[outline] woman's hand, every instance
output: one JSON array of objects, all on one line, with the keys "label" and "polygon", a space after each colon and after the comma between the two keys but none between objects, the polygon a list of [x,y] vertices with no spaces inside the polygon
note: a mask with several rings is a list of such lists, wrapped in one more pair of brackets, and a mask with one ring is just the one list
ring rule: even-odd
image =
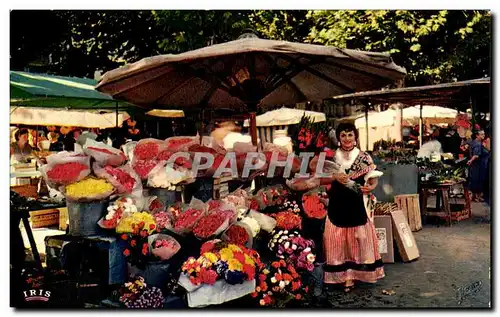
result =
[{"label": "woman's hand", "polygon": [[361,190],[363,194],[368,194],[373,191],[376,187],[378,183],[378,182],[377,178],[372,178],[368,180],[367,185],[363,186],[360,187],[360,191]]}]

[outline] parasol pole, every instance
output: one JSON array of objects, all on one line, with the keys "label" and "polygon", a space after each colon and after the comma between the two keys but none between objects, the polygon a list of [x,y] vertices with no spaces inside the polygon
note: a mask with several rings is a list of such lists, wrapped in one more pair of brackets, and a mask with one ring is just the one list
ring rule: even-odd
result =
[{"label": "parasol pole", "polygon": [[419,126],[419,145],[421,149],[423,142],[423,106],[424,105],[420,104],[420,109]]},{"label": "parasol pole", "polygon": [[471,95],[470,90],[469,88],[469,99],[471,111],[472,119],[472,129],[470,130],[474,130],[475,124],[476,123],[475,116],[475,101],[472,97],[472,93]]},{"label": "parasol pole", "polygon": [[403,104],[400,103],[399,105],[400,115],[400,132],[401,142],[403,142],[403,108],[404,110]]},{"label": "parasol pole", "polygon": [[253,146],[257,146],[257,136],[256,117],[256,113],[254,112],[250,112],[250,132]]},{"label": "parasol pole", "polygon": [[368,103],[365,103],[365,126],[366,144],[366,151],[368,151],[369,147],[369,135],[368,118]]}]

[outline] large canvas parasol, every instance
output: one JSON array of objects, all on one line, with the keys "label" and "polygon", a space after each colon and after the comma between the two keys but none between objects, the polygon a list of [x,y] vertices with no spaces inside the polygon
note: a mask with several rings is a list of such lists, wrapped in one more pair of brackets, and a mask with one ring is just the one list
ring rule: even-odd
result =
[{"label": "large canvas parasol", "polygon": [[337,95],[380,88],[403,78],[407,74],[404,69],[394,63],[388,54],[367,52],[317,45],[260,39],[253,35],[244,34],[240,39],[174,55],[170,54],[145,58],[137,62],[105,73],[96,89],[119,100],[123,100],[147,107],[160,108],[179,107],[240,109],[251,113],[250,122],[253,142],[256,143],[255,114],[257,106],[288,105],[309,101],[318,101]]}]

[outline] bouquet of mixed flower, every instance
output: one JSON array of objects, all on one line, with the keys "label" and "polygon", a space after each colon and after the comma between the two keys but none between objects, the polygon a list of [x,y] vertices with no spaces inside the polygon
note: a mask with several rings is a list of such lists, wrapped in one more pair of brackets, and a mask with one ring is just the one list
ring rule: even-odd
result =
[{"label": "bouquet of mixed flower", "polygon": [[137,276],[132,278],[130,282],[125,283],[120,290],[120,296],[119,300],[125,307],[130,308],[158,308],[163,307],[164,303],[164,297],[160,289],[155,287],[148,287],[144,280],[144,277]]},{"label": "bouquet of mixed flower", "polygon": [[97,223],[104,229],[112,229],[116,228],[118,224],[123,217],[128,217],[137,212],[138,210],[135,204],[135,200],[129,197],[121,197],[112,203],[107,209],[108,214]]},{"label": "bouquet of mixed flower", "polygon": [[259,210],[263,210],[268,207],[279,206],[283,204],[289,193],[287,189],[280,185],[272,186],[263,188],[257,192],[257,193],[254,197],[259,205]]},{"label": "bouquet of mixed flower", "polygon": [[317,257],[313,253],[314,244],[313,240],[306,239],[300,236],[289,236],[285,239],[281,236],[281,242],[276,243],[273,249],[277,250],[276,253],[277,257],[283,259],[288,263],[293,264],[295,268],[300,269],[306,270],[310,272],[314,271],[314,263]]},{"label": "bouquet of mixed flower", "polygon": [[183,264],[181,269],[183,274],[185,274],[194,285],[206,284],[213,285],[217,280],[222,279],[231,285],[241,284],[245,281],[250,281],[255,279],[256,272],[262,265],[258,253],[253,250],[237,245],[216,240],[207,242],[202,246],[200,251],[201,255],[198,259],[191,257]]},{"label": "bouquet of mixed flower", "polygon": [[287,263],[283,260],[273,262],[265,268],[261,269],[259,273],[257,286],[255,290],[251,295],[252,297],[256,298],[261,306],[265,306],[284,307],[290,300],[302,300],[308,291],[308,287],[303,285],[301,278],[292,264]]},{"label": "bouquet of mixed flower", "polygon": [[148,235],[152,233],[156,230],[156,224],[153,216],[146,212],[134,212],[130,216],[122,218],[118,224],[116,228],[116,233],[135,233],[139,230],[141,233],[144,229]]},{"label": "bouquet of mixed flower", "polygon": [[284,201],[284,202],[280,208],[281,211],[292,212],[290,213],[299,214],[301,210],[301,209],[299,205],[296,200],[292,200],[288,198]]},{"label": "bouquet of mixed flower", "polygon": [[140,222],[130,233],[123,233],[120,237],[123,252],[128,262],[139,267],[143,267],[150,257],[149,240],[148,242],[149,231],[145,227],[144,223]]}]

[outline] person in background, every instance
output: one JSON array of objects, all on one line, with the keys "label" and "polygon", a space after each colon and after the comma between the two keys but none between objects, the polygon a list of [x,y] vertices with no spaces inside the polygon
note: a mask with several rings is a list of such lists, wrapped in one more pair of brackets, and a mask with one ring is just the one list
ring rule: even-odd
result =
[{"label": "person in background", "polygon": [[82,130],[80,129],[74,129],[74,130],[68,133],[65,137],[63,141],[64,149],[66,151],[74,151],[75,149],[75,145],[76,141],[81,134]]},{"label": "person in background", "polygon": [[49,132],[48,134],[48,138],[51,143],[48,151],[55,152],[63,151],[63,145],[61,141],[59,141],[59,134],[58,134],[55,132]]},{"label": "person in background", "polygon": [[14,157],[17,161],[21,162],[25,161],[28,156],[32,153],[33,149],[29,143],[29,131],[26,129],[19,129],[15,134],[15,138],[16,142],[12,143],[10,147],[10,153],[11,157]]},{"label": "person in background", "polygon": [[472,134],[472,140],[470,144],[470,158],[467,163],[469,167],[469,189],[472,193],[472,201],[479,202],[484,200],[481,196],[483,191],[484,183],[486,178],[487,168],[489,153],[483,145],[483,141],[485,138],[485,134],[483,130],[480,130]]},{"label": "person in background", "polygon": [[485,137],[483,141],[483,145],[484,149],[488,152],[487,158],[483,164],[484,164],[483,168],[485,169],[484,173],[483,192],[484,201],[488,207],[489,205],[490,207],[490,185],[491,163],[491,139],[489,131],[489,129],[486,129],[485,133]]},{"label": "person in background", "polygon": [[37,148],[40,150],[42,150],[42,147],[41,142],[47,140],[48,140],[46,136],[45,137],[45,132],[41,130],[38,131],[37,142]]},{"label": "person in background", "polygon": [[134,119],[130,118],[126,120],[126,127],[125,138],[128,140],[135,141],[139,141],[142,137],[142,135],[141,130],[136,127],[137,123]]}]

